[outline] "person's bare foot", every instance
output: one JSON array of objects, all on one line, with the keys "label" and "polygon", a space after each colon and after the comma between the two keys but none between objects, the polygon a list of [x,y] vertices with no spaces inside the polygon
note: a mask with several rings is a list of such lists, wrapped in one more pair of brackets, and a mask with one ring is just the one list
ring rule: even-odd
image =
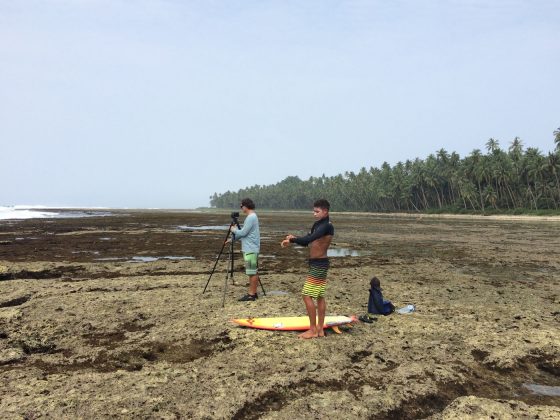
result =
[{"label": "person's bare foot", "polygon": [[303,333],[298,336],[301,339],[309,339],[318,337],[318,334],[316,330],[311,330],[311,329]]},{"label": "person's bare foot", "polygon": [[325,337],[324,329],[320,329],[319,331],[318,329],[317,337]]}]

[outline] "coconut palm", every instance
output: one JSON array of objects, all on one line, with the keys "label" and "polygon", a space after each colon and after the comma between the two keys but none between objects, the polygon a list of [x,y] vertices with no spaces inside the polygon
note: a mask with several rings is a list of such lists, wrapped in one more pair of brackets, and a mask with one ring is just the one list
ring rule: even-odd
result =
[{"label": "coconut palm", "polygon": [[555,204],[555,208],[558,208],[558,203],[560,200],[560,153],[549,153],[547,159],[546,163],[548,171],[551,173],[554,178],[555,182],[556,191],[553,192],[553,199]]},{"label": "coconut palm", "polygon": [[488,202],[496,209],[498,208],[496,204],[497,202],[497,194],[491,184],[484,189],[484,199]]},{"label": "coconut palm", "polygon": [[463,159],[455,152],[449,153],[443,148],[423,160],[419,158],[392,166],[386,162],[378,168],[362,168],[356,173],[351,171],[333,176],[310,177],[307,181],[294,175],[272,185],[255,185],[235,191],[229,191],[209,197],[211,205],[218,207],[235,208],[242,197],[250,196],[263,207],[274,208],[307,208],[316,197],[324,197],[330,200],[333,207],[340,210],[391,211],[399,210],[422,211],[445,206],[456,206],[468,209],[484,211],[488,204],[494,208],[560,208],[560,128],[554,131],[555,151],[545,155],[535,148],[524,149],[523,143],[519,137],[514,138],[507,151],[500,150],[498,140],[490,139],[486,142],[487,155],[476,149]]},{"label": "coconut palm", "polygon": [[488,152],[494,153],[495,151],[499,150],[499,141],[493,138],[490,138],[486,143],[486,147]]},{"label": "coconut palm", "polygon": [[523,151],[523,144],[522,140],[518,137],[515,137],[513,141],[510,143],[509,152],[515,155],[521,155]]}]

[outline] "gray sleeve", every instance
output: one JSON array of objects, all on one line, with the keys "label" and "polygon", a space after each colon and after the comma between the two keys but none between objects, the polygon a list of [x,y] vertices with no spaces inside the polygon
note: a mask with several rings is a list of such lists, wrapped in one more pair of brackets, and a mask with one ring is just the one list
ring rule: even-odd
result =
[{"label": "gray sleeve", "polygon": [[255,225],[255,217],[250,216],[248,217],[247,217],[243,225],[242,229],[238,230],[233,233],[233,236],[235,240],[240,239],[245,237],[251,232]]}]

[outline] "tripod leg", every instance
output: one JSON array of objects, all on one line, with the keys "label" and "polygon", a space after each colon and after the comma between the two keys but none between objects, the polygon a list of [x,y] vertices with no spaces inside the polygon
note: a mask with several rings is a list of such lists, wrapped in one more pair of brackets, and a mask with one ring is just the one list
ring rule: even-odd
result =
[{"label": "tripod leg", "polygon": [[[217,257],[214,265],[207,282],[204,288],[203,293],[204,294],[215,271],[217,265],[222,254],[229,236],[230,232],[229,228],[219,253]],[[230,227],[231,229],[231,224]]]},{"label": "tripod leg", "polygon": [[225,306],[225,301],[228,285],[228,272],[226,271],[224,287],[223,297],[222,304],[222,308],[226,307]]},{"label": "tripod leg", "polygon": [[232,280],[232,285],[235,285],[234,274],[234,246],[233,241],[231,241],[230,248],[230,272],[230,277]]},{"label": "tripod leg", "polygon": [[260,274],[258,277],[258,279],[259,283],[263,292],[263,295],[266,296],[266,293],[264,287],[260,278]]}]

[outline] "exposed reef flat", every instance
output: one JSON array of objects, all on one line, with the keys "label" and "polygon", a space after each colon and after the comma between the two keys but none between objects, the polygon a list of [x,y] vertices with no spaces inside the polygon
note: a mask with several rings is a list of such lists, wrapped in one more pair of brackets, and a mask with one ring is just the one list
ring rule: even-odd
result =
[{"label": "exposed reef flat", "polygon": [[306,249],[281,249],[279,243],[285,233],[303,233],[313,222],[312,214],[259,212],[262,238],[261,280],[268,291],[282,291],[246,304],[235,300],[247,290],[241,258],[236,254],[235,285],[229,283],[225,308],[221,308],[226,262],[221,261],[206,293],[201,294],[226,232],[216,227],[229,224],[229,214],[217,212],[126,211],[107,217],[0,221],[0,410],[5,418],[104,418],[345,418],[537,418],[560,418],[560,397],[536,391],[560,386],[560,223],[552,221],[451,218],[354,214],[332,214],[336,230],[334,247],[359,251],[332,258],[327,295],[328,314],[362,314],[366,309],[370,276],[380,277],[385,296],[399,306],[414,302],[418,311],[410,315],[391,315],[318,340],[299,341],[294,333],[246,330],[228,322],[233,317],[305,315],[299,293],[306,273]]}]

